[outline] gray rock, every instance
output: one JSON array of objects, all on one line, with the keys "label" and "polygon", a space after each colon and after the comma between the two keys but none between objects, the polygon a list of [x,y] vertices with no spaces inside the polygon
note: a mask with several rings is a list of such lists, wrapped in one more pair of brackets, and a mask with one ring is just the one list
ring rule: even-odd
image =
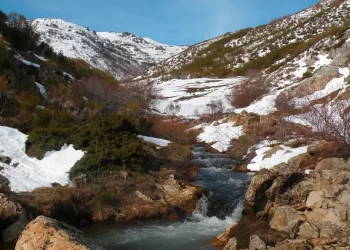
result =
[{"label": "gray rock", "polygon": [[349,206],[350,204],[350,193],[347,191],[343,191],[343,192],[340,197],[340,202],[344,204]]},{"label": "gray rock", "polygon": [[314,239],[319,237],[319,233],[316,227],[312,225],[308,222],[304,222],[299,228],[299,232],[298,235],[303,239]]},{"label": "gray rock", "polygon": [[237,246],[237,242],[236,238],[231,238],[225,246],[223,250],[234,250],[238,249]]},{"label": "gray rock", "polygon": [[27,219],[27,215],[25,210],[23,209],[22,213],[19,215],[18,220],[9,227],[2,232],[2,238],[3,242],[8,243],[15,243],[18,239],[20,235],[25,228],[29,222]]},{"label": "gray rock", "polygon": [[86,174],[80,174],[82,175],[73,178],[71,182],[70,187],[74,188],[75,187],[81,187],[85,185],[87,183],[88,179]]},{"label": "gray rock", "polygon": [[343,190],[343,185],[330,185],[332,186],[327,186],[324,190],[324,196],[327,198],[335,198],[339,196]]},{"label": "gray rock", "polygon": [[323,170],[342,171],[347,170],[345,171],[350,171],[350,164],[343,159],[341,158],[329,158],[323,160],[317,164],[314,171],[321,174]]},{"label": "gray rock", "polygon": [[306,206],[309,208],[321,208],[324,203],[324,193],[321,191],[312,191],[309,195],[306,202]]},{"label": "gray rock", "polygon": [[322,224],[320,232],[320,237],[322,238],[329,239],[338,238],[336,237],[340,236],[340,228],[336,225],[329,222],[326,222]]},{"label": "gray rock", "polygon": [[267,246],[265,242],[261,240],[259,236],[255,235],[254,235],[250,237],[249,248],[249,250],[266,250],[267,248]]},{"label": "gray rock", "polygon": [[300,222],[301,222],[301,218],[298,213],[295,209],[288,206],[282,206],[284,207],[279,207],[276,211],[271,221],[270,222],[270,227],[277,230],[277,231],[284,232],[288,233],[291,238],[294,238],[298,227]]}]

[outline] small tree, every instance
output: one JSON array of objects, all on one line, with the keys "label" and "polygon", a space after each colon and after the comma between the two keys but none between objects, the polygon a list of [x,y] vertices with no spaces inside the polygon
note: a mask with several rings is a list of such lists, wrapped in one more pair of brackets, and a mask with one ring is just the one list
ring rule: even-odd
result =
[{"label": "small tree", "polygon": [[307,114],[306,119],[313,127],[315,131],[320,133],[325,139],[332,140],[336,141],[342,144],[346,149],[350,151],[350,100],[338,100],[338,101],[330,103],[324,105],[318,104],[311,105],[311,111]]},{"label": "small tree", "polygon": [[243,108],[248,106],[256,100],[263,95],[268,92],[269,88],[265,78],[260,76],[254,78],[250,78],[244,81],[240,84],[232,88],[231,93],[228,98],[232,106],[236,108]]},{"label": "small tree", "polygon": [[171,102],[166,108],[165,111],[166,114],[173,117],[174,116],[175,116],[179,113],[181,109],[181,105],[180,104]]}]

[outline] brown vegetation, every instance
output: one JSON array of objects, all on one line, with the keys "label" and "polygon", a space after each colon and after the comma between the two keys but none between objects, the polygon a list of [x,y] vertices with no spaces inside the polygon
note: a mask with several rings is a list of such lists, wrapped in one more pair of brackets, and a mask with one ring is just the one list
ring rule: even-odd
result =
[{"label": "brown vegetation", "polygon": [[267,83],[265,78],[261,77],[256,77],[258,78],[251,78],[244,81],[240,84],[232,88],[230,97],[229,98],[230,103],[236,108],[241,108],[249,106],[249,105],[263,95],[268,92],[269,87]]}]

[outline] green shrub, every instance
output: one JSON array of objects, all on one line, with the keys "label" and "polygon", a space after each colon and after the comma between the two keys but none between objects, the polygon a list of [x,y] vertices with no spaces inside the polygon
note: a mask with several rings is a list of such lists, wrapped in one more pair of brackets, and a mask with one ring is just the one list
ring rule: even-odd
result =
[{"label": "green shrub", "polygon": [[71,177],[85,173],[91,176],[95,176],[100,174],[118,169],[125,168],[138,171],[142,171],[146,154],[143,150],[141,141],[136,137],[134,127],[127,120],[115,115],[111,115],[81,124],[71,124],[68,126],[51,126],[43,128],[36,128],[30,133],[29,140],[29,146],[37,148],[36,156],[40,158],[49,150],[59,150],[65,144],[73,144],[76,149],[80,149],[86,152],[83,158],[74,165],[70,172]]}]

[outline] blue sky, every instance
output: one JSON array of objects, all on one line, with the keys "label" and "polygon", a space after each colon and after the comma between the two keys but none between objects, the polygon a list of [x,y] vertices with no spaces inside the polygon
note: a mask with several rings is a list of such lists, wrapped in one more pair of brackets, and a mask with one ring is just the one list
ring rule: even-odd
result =
[{"label": "blue sky", "polygon": [[28,19],[41,17],[58,18],[84,26],[97,31],[115,31],[119,32],[128,31],[144,37],[149,37],[160,42],[171,44],[185,44],[189,45],[232,31],[267,23],[276,18],[297,12],[316,3],[320,0],[212,0],[1,0],[0,9],[7,13],[14,11],[25,15]]}]

